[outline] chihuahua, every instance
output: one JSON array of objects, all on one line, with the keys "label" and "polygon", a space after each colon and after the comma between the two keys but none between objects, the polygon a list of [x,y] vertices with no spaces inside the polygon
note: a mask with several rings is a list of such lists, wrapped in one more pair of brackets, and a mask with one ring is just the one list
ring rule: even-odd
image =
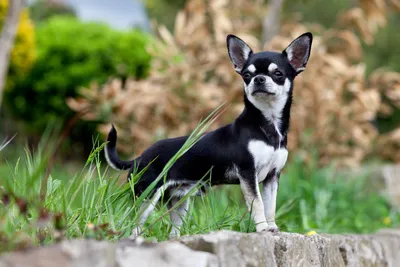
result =
[{"label": "chihuahua", "polygon": [[[170,212],[172,224],[171,236],[179,236],[181,226],[189,204],[185,196],[194,190],[198,190],[194,195],[204,194],[206,185],[202,185],[199,189],[195,186],[208,172],[212,178],[208,185],[239,184],[243,193],[246,204],[255,223],[257,232],[265,231],[278,232],[278,227],[275,222],[276,201],[280,174],[287,160],[288,155],[287,144],[294,78],[305,69],[310,55],[313,36],[308,31],[292,41],[281,53],[268,51],[256,53],[241,39],[233,35],[227,35],[227,47],[229,56],[235,70],[242,78],[244,83],[244,109],[232,124],[227,125],[205,134],[169,169],[166,179],[157,183],[152,194],[151,203],[145,202],[142,207],[139,225],[133,231],[134,237],[139,234],[143,225],[162,195],[167,196],[170,200],[167,205],[177,207]],[[112,125],[105,149],[106,160],[111,167],[118,170],[129,170],[128,180],[132,172],[148,168],[135,186],[135,194],[140,195],[156,178],[162,171],[165,165],[184,144],[188,136],[165,139],[157,142],[144,151],[139,157],[130,161],[124,161],[119,158],[116,150],[117,132]],[[262,182],[262,195],[258,186]]]}]

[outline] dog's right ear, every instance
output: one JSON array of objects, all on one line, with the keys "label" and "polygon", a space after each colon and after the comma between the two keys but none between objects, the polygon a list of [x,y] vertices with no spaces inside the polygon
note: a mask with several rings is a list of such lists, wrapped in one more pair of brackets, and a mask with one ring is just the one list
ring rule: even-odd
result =
[{"label": "dog's right ear", "polygon": [[251,48],[242,40],[236,36],[230,34],[230,35],[227,36],[227,43],[228,53],[231,60],[237,73],[241,73],[243,67],[245,63],[249,57],[253,52]]}]

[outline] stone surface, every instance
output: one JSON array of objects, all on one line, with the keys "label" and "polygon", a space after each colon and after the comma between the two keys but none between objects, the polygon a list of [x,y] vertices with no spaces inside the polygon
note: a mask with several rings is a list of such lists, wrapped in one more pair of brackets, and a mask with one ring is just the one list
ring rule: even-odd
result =
[{"label": "stone surface", "polygon": [[116,245],[105,242],[82,240],[73,240],[69,241],[65,241],[57,245],[13,253],[0,257],[0,266],[19,267],[51,267],[55,266],[60,267],[85,267],[89,266],[98,267],[114,266],[116,249]]},{"label": "stone surface", "polygon": [[255,266],[336,266],[400,266],[400,230],[386,230],[373,235],[319,235],[307,236],[298,234],[286,233],[273,234],[269,233],[255,233],[247,234],[225,231],[213,233],[205,235],[185,237],[181,238],[181,242],[195,250],[207,251],[218,256],[219,262],[219,266],[223,267],[232,266]]},{"label": "stone surface", "polygon": [[200,251],[194,251],[182,244],[177,242],[165,242],[150,247],[142,246],[126,246],[117,250],[116,265],[121,267],[140,266],[157,267],[161,266],[170,267],[218,267],[218,260],[216,256],[212,254]]},{"label": "stone surface", "polygon": [[335,244],[332,244],[331,239],[318,235],[308,237],[303,235],[286,233],[274,234],[268,232],[247,234],[223,231],[214,234],[199,236],[187,237],[182,239],[182,242],[194,250],[201,250],[216,254],[219,259],[220,266],[294,266],[344,266],[343,260],[339,251]]},{"label": "stone surface", "polygon": [[166,242],[158,244],[146,243],[139,244],[132,241],[125,241],[115,244],[102,241],[86,240],[70,240],[53,246],[12,253],[0,257],[0,267],[106,267],[154,267],[158,266],[173,267],[218,267],[218,260],[216,256],[212,254],[199,251],[194,251],[179,242]]},{"label": "stone surface", "polygon": [[64,267],[109,267],[154,267],[158,266],[175,267],[220,267],[297,266],[305,266],[309,267],[324,266],[400,266],[400,230],[386,229],[372,235],[317,235],[308,236],[291,233],[283,233],[273,234],[268,232],[248,234],[228,231],[220,231],[204,235],[186,236],[179,239],[160,243],[149,243],[139,239],[135,241],[125,240],[115,243],[91,240],[76,240],[64,241],[54,246],[46,247],[11,253],[0,256],[0,267],[47,267],[51,266]]}]

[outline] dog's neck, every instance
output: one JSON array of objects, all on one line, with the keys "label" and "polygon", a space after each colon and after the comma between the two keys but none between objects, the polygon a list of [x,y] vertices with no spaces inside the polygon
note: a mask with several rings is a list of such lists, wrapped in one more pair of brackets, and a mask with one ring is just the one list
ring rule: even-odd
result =
[{"label": "dog's neck", "polygon": [[287,135],[289,129],[290,113],[292,98],[291,94],[285,99],[284,103],[275,102],[271,102],[268,106],[268,108],[261,110],[248,100],[245,93],[244,98],[245,107],[241,114],[237,119],[238,122],[244,122],[250,123],[255,126],[260,128],[264,133],[272,133],[274,130],[281,140],[283,138]]}]

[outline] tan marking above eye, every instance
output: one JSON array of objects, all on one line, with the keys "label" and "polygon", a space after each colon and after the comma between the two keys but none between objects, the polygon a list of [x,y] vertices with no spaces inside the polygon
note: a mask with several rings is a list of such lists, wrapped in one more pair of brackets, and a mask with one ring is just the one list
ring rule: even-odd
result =
[{"label": "tan marking above eye", "polygon": [[276,69],[278,69],[278,67],[275,63],[271,63],[268,67],[268,71],[271,72],[272,72]]},{"label": "tan marking above eye", "polygon": [[256,67],[252,64],[248,66],[247,70],[250,72],[254,73],[256,71]]}]

